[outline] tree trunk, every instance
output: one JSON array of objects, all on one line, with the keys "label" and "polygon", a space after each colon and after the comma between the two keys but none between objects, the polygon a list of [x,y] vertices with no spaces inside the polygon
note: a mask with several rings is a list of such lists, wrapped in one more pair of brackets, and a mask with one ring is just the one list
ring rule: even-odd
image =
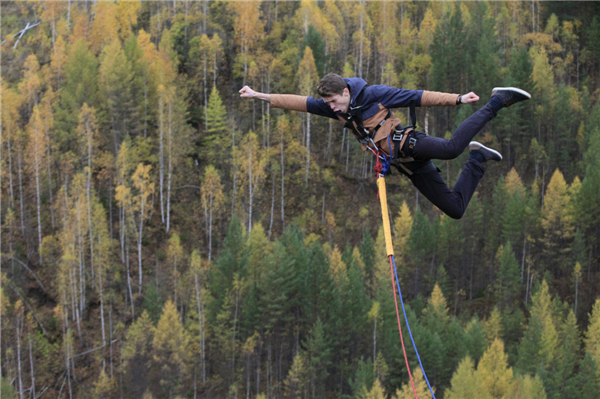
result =
[{"label": "tree trunk", "polygon": [[524,269],[526,256],[526,250],[527,236],[526,233],[524,237],[523,248],[522,262],[521,279],[521,286],[523,282],[524,273]]},{"label": "tree trunk", "polygon": [[112,304],[111,302],[109,309],[109,333],[110,353],[110,371],[111,379],[113,376],[113,350],[112,329]]},{"label": "tree trunk", "polygon": [[[233,177],[232,199],[232,205],[231,216],[233,216],[235,207],[236,187],[236,177],[237,179],[235,161],[232,156]],[[232,149],[231,154],[235,153],[234,152],[235,146],[235,130],[236,129],[232,128]]]},{"label": "tree trunk", "polygon": [[17,318],[16,332],[17,334],[17,371],[19,387],[19,398],[22,399],[24,398],[23,393],[22,369],[21,358],[21,333],[22,315],[18,315]]},{"label": "tree trunk", "polygon": [[248,173],[249,183],[249,215],[248,228],[248,232],[251,232],[252,228],[252,220],[253,202],[253,198],[252,175],[252,154],[251,149],[249,144],[248,149],[248,161],[249,169]]},{"label": "tree trunk", "polygon": [[349,162],[349,156],[350,142],[349,138],[345,141],[347,141],[346,146],[346,160],[345,171],[348,172]]},{"label": "tree trunk", "polygon": [[163,95],[161,92],[159,103],[159,119],[160,117],[159,126],[159,184],[160,200],[161,220],[163,224],[165,223],[164,206],[163,192],[164,180],[164,121],[164,116],[163,114],[164,110]]},{"label": "tree trunk", "polygon": [[29,356],[31,372],[31,389],[32,397],[36,399],[35,386],[35,379],[34,366],[32,348],[31,334],[32,333],[28,332],[29,348]]},{"label": "tree trunk", "polygon": [[195,273],[195,286],[197,303],[199,319],[200,344],[201,352],[202,377],[203,385],[206,381],[205,358],[205,339],[203,321],[203,315],[201,298],[199,285],[197,273]]},{"label": "tree trunk", "polygon": [[210,206],[209,219],[209,252],[208,259],[209,263],[211,261],[212,247],[212,229],[213,209],[213,196],[211,191],[209,199]]},{"label": "tree trunk", "polygon": [[80,291],[79,304],[79,309],[82,317],[85,304],[85,291],[86,287],[85,278],[85,269],[83,255],[83,236],[81,222],[81,209],[80,204],[78,200],[76,200],[77,219],[78,237],[78,241],[79,267],[79,287]]},{"label": "tree trunk", "polygon": [[92,218],[91,217],[91,164],[92,163],[88,162],[88,167],[87,196],[88,226],[89,230],[90,252],[90,259],[91,273],[92,289],[95,285],[94,266],[94,247],[93,242],[94,242]]},{"label": "tree trunk", "polygon": [[232,341],[232,363],[230,376],[234,376],[235,366],[235,341],[237,324],[237,320],[239,305],[239,297],[240,291],[239,287],[236,291],[235,305],[234,320],[233,328]]},{"label": "tree trunk", "polygon": [[268,242],[271,242],[270,241],[272,230],[274,215],[275,192],[275,177],[273,172],[272,175],[272,198],[270,216],[269,230],[268,237]]},{"label": "tree trunk", "polygon": [[577,314],[578,296],[578,281],[579,277],[577,276],[576,275],[575,284],[575,297],[574,312],[576,316]]},{"label": "tree trunk", "polygon": [[39,261],[41,266],[43,264],[42,253],[42,247],[41,214],[41,198],[39,177],[40,173],[40,157],[38,145],[39,143],[37,136],[39,133],[37,127],[35,130],[36,137],[34,140],[34,160],[35,172],[36,188],[37,210],[38,231],[39,253]]},{"label": "tree trunk", "polygon": [[[362,74],[363,52],[363,44],[364,40],[363,35],[364,37],[363,24],[364,13],[361,9],[360,20],[360,27],[359,29],[361,33],[359,47],[359,53],[358,72],[358,76],[362,78]],[[362,6],[362,1],[360,3]]]},{"label": "tree trunk", "polygon": [[307,150],[306,165],[305,187],[309,186],[308,185],[309,166],[310,164],[310,122],[310,114],[308,113],[306,114],[307,120],[307,124],[306,145]]},{"label": "tree trunk", "polygon": [[[18,169],[20,200],[20,217],[22,236],[24,240],[28,243],[28,241],[25,235],[24,218],[24,205],[22,175],[22,153],[18,150],[17,158],[18,162]],[[28,258],[29,260],[29,255]]]},{"label": "tree trunk", "polygon": [[[10,131],[11,130],[7,129],[7,139],[8,161],[8,169],[9,183],[10,199],[9,206],[14,209],[14,195],[13,182],[12,169],[13,171],[12,164],[12,151]],[[0,125],[0,133],[2,130],[1,123]]]},{"label": "tree trunk", "polygon": [[[105,322],[104,315],[103,285],[102,274],[102,267],[103,263],[102,262],[101,255],[99,255],[99,264],[98,271],[100,298],[100,307],[101,323],[102,343],[104,348],[106,345]],[[103,370],[105,370],[105,357],[104,353],[102,357],[103,365]],[[102,245],[100,241],[100,236],[99,239],[98,247],[102,249]]]},{"label": "tree trunk", "polygon": [[204,101],[204,113],[205,131],[208,131],[208,111],[207,113],[208,106],[208,102],[207,85],[206,80],[207,82],[207,52],[205,49],[203,60],[203,79]]},{"label": "tree trunk", "polygon": [[329,129],[327,149],[326,151],[327,165],[329,165],[331,161],[331,151],[332,131],[332,123],[333,122],[329,121]]},{"label": "tree trunk", "polygon": [[172,149],[173,145],[172,126],[172,101],[169,101],[169,107],[168,105],[169,113],[169,118],[168,141],[168,152],[167,189],[167,194],[166,217],[166,232],[169,233],[170,221],[170,195],[171,191],[172,169]]},{"label": "tree trunk", "polygon": [[[48,132],[46,132],[47,146],[47,155],[46,153],[47,161],[48,185],[49,197],[50,201],[49,204],[51,216],[52,229],[54,230],[55,228],[54,210],[53,203],[52,180],[51,175],[51,154],[50,150],[51,146],[51,143]],[[12,194],[12,179],[11,181],[11,196]]]},{"label": "tree trunk", "polygon": [[377,329],[377,317],[375,317],[374,324],[373,340],[374,340],[373,359],[373,363],[375,366],[376,359],[376,355],[377,337],[376,333]]},{"label": "tree trunk", "polygon": [[127,275],[128,289],[130,297],[132,320],[135,316],[134,311],[134,305],[132,293],[131,276],[130,272],[129,251],[129,245],[126,245],[126,259]]},{"label": "tree trunk", "polygon": [[284,159],[284,134],[282,129],[281,134],[280,146],[281,162],[281,210],[282,232],[285,228],[285,224],[284,201],[285,172]]},{"label": "tree trunk", "polygon": [[143,198],[143,192],[142,194],[140,221],[138,235],[137,239],[138,259],[138,266],[139,284],[138,291],[140,295],[142,292],[142,277],[143,279],[142,270],[142,244],[143,230],[143,226],[145,207],[145,202]]}]

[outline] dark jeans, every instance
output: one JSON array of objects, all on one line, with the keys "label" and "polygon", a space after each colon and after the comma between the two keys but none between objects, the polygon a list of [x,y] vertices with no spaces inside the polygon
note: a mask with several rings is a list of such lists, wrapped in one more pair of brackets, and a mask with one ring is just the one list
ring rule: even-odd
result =
[{"label": "dark jeans", "polygon": [[[416,188],[429,200],[451,218],[458,219],[462,217],[475,190],[485,171],[485,167],[478,161],[470,157],[452,191],[444,181],[439,172],[435,171],[408,176]],[[461,124],[450,139],[444,139],[436,137],[428,136],[421,132],[415,132],[417,141],[413,149],[406,152],[417,161],[424,161],[432,159],[439,159],[443,160],[454,159],[464,151],[477,133],[496,115],[489,103],[488,104],[477,111]]]}]

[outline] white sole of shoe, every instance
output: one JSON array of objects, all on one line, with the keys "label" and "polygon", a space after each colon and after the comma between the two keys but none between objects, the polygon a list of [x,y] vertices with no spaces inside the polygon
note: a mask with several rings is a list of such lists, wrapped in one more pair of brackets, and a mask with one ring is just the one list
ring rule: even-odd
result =
[{"label": "white sole of shoe", "polygon": [[492,89],[492,96],[494,96],[497,90],[507,90],[516,92],[521,94],[527,97],[527,98],[531,98],[531,95],[527,92],[521,89],[513,87],[497,87]]},{"label": "white sole of shoe", "polygon": [[497,151],[485,146],[478,142],[474,141],[471,141],[469,145],[469,149],[470,151],[477,150],[484,148],[489,151],[499,156],[501,161],[503,159],[502,155]]}]

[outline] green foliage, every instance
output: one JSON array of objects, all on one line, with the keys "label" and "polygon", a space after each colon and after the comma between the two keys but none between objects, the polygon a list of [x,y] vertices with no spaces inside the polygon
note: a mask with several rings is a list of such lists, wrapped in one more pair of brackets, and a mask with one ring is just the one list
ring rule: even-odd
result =
[{"label": "green foliage", "polygon": [[497,292],[500,300],[503,307],[511,307],[518,291],[519,285],[520,273],[519,266],[513,252],[510,240],[503,248],[499,249],[500,254],[497,288]]},{"label": "green foliage", "polygon": [[209,101],[205,111],[206,119],[205,123],[207,128],[202,137],[200,147],[199,156],[207,162],[211,163],[222,159],[230,149],[229,129],[227,125],[227,113],[217,88],[213,86],[210,94]]},{"label": "green foliage", "polygon": [[324,66],[328,59],[325,54],[325,50],[326,44],[317,30],[311,22],[308,26],[308,31],[304,37],[304,41],[303,45],[311,48],[317,69],[317,73],[318,73],[320,77],[324,76]]}]

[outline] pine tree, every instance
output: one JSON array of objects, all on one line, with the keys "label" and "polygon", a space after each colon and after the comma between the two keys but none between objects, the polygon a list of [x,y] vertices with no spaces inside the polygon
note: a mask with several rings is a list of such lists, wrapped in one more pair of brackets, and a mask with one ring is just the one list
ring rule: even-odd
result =
[{"label": "pine tree", "polygon": [[515,379],[512,392],[511,393],[512,397],[519,397],[535,399],[546,399],[547,397],[544,387],[544,385],[542,381],[538,375],[532,378],[532,377],[528,375],[519,376]]},{"label": "pine tree", "polygon": [[218,162],[224,159],[231,144],[228,138],[229,126],[228,128],[227,112],[226,108],[221,99],[219,92],[213,85],[205,112],[206,118],[206,132],[202,135],[201,146],[199,154],[200,158],[208,164]]},{"label": "pine tree", "polygon": [[564,178],[561,172],[557,169],[553,175],[544,198],[544,207],[542,213],[542,219],[541,223],[544,230],[544,235],[543,240],[545,251],[545,257],[550,268],[556,277],[563,273],[568,260],[568,256],[571,248],[570,244],[574,235],[574,228],[572,216],[570,211],[571,201]]},{"label": "pine tree", "polygon": [[327,369],[331,362],[330,358],[331,354],[330,340],[325,331],[324,326],[320,318],[318,318],[312,329],[307,339],[303,342],[303,346],[306,352],[307,360],[307,364],[309,372],[311,392],[313,396],[321,396],[325,388],[325,381],[328,375]]},{"label": "pine tree", "polygon": [[152,381],[156,386],[157,392],[161,391],[167,395],[180,392],[182,384],[186,377],[189,370],[188,338],[181,322],[181,319],[172,301],[167,301],[160,319],[156,328],[152,344],[151,374],[153,377]]},{"label": "pine tree", "polygon": [[469,398],[480,397],[481,391],[480,381],[476,377],[473,359],[467,356],[459,363],[458,367],[454,373],[451,382],[451,387],[446,390],[443,396],[448,399],[465,399]]},{"label": "pine tree", "polygon": [[584,341],[585,345],[585,352],[590,354],[591,358],[597,363],[595,364],[600,364],[600,299],[596,299],[595,303],[592,308],[592,311],[589,315],[589,323],[588,328],[586,332]]},{"label": "pine tree", "polygon": [[148,385],[150,381],[149,368],[153,353],[152,343],[155,335],[155,328],[151,319],[147,311],[144,311],[140,317],[130,326],[125,336],[125,341],[122,351],[122,358],[124,363],[124,367],[128,391],[135,396],[141,396]]},{"label": "pine tree", "polygon": [[[414,397],[416,392],[416,397],[427,397],[430,393],[428,387],[426,383],[421,369],[418,366],[413,372],[414,392],[412,386],[410,382],[402,385],[402,390],[397,390],[395,395],[392,397],[395,399],[410,399]],[[435,394],[435,388],[434,391]]]},{"label": "pine tree", "polygon": [[309,373],[307,367],[304,353],[300,352],[294,356],[294,360],[287,377],[284,382],[284,390],[286,394],[285,397],[294,398],[308,397],[309,385]]},{"label": "pine tree", "polygon": [[548,284],[544,280],[536,293],[532,296],[531,315],[526,330],[519,346],[518,354],[518,358],[516,366],[521,373],[526,373],[533,374],[550,366],[555,359],[558,342],[558,335],[554,319],[555,310],[550,297]]},{"label": "pine tree", "polygon": [[115,379],[107,375],[104,370],[101,370],[97,381],[95,382],[93,391],[92,392],[92,397],[95,399],[109,399],[115,397],[117,385]]},{"label": "pine tree", "polygon": [[583,398],[594,397],[600,390],[600,379],[599,375],[600,371],[598,364],[591,353],[586,352],[582,361],[578,375],[574,378],[578,389],[575,397]]},{"label": "pine tree", "polygon": [[371,390],[364,395],[364,399],[385,399],[386,397],[384,390],[381,383],[380,383],[379,379],[375,379],[375,381]]},{"label": "pine tree", "polygon": [[416,296],[420,293],[420,287],[422,276],[424,272],[421,265],[430,264],[431,260],[435,253],[432,249],[436,247],[436,236],[432,225],[425,214],[419,208],[415,213],[412,227],[408,242],[408,248],[411,255],[411,265],[414,269],[409,273],[414,276],[414,280],[413,291]]},{"label": "pine tree", "polygon": [[497,292],[502,306],[505,308],[511,309],[517,295],[519,286],[519,266],[513,252],[510,241],[504,247],[499,248],[499,267],[497,284],[498,286]]},{"label": "pine tree", "polygon": [[573,398],[577,397],[577,391],[575,377],[575,371],[578,364],[578,355],[581,345],[581,340],[574,312],[570,309],[565,319],[560,325],[559,338],[560,340],[558,349],[557,360],[554,364],[552,375],[553,384],[547,387],[548,396],[559,398]]},{"label": "pine tree", "polygon": [[476,362],[480,359],[484,352],[486,347],[490,345],[491,341],[486,342],[486,332],[485,327],[483,323],[479,321],[477,317],[474,317],[467,325],[465,328],[465,339],[466,343],[465,343],[469,356]]},{"label": "pine tree", "polygon": [[394,228],[395,232],[394,243],[394,251],[396,259],[402,261],[408,252],[407,244],[411,233],[413,222],[413,218],[405,201],[403,201],[398,215],[394,220]]},{"label": "pine tree", "polygon": [[503,335],[500,312],[499,312],[497,307],[494,307],[488,319],[484,323],[484,327],[486,335],[487,346],[489,346],[497,339],[503,339]]},{"label": "pine tree", "polygon": [[508,367],[508,361],[507,356],[504,352],[504,345],[501,339],[496,339],[484,354],[478,365],[475,377],[481,385],[480,397],[499,398],[505,397],[511,391],[513,382],[513,371],[511,367]]}]

